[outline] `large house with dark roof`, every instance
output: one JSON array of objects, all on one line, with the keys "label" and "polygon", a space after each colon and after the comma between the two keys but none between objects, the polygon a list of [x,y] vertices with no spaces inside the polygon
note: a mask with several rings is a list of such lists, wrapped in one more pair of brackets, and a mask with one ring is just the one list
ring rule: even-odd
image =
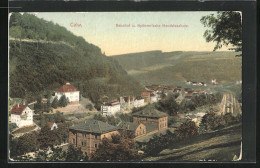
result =
[{"label": "large house with dark roof", "polygon": [[75,149],[76,148],[81,148],[82,152],[90,157],[92,153],[96,151],[101,143],[103,138],[110,138],[114,134],[119,134],[118,129],[117,127],[108,124],[101,121],[96,120],[92,119],[88,119],[90,120],[85,120],[85,121],[70,127],[69,130],[69,143],[73,145]]},{"label": "large house with dark roof", "polygon": [[158,130],[162,130],[168,128],[168,115],[165,113],[159,111],[152,107],[148,107],[143,110],[135,113],[133,113],[133,122],[142,123],[147,124],[145,123],[149,123],[155,126]]},{"label": "large house with dark roof", "polygon": [[70,103],[79,103],[80,91],[68,82],[66,82],[66,84],[62,86],[58,89],[55,92],[55,97],[56,95],[59,100],[63,95],[65,95],[66,99],[67,97]]},{"label": "large house with dark roof", "polygon": [[158,132],[158,131],[157,127],[152,124],[148,122],[147,123],[133,122],[121,122],[118,126],[119,131],[127,131],[128,135],[134,136],[132,137],[135,139],[148,135],[149,135],[153,133]]},{"label": "large house with dark roof", "polygon": [[17,104],[13,106],[11,110],[11,122],[13,123],[17,123],[15,124],[19,127],[23,127],[26,126],[33,125],[33,110],[26,104]]}]

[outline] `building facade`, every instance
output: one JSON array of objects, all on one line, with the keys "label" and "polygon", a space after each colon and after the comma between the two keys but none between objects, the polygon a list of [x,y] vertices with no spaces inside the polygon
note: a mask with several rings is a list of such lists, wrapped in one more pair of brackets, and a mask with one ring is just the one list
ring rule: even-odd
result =
[{"label": "building facade", "polygon": [[15,124],[19,127],[23,127],[26,126],[33,125],[33,110],[29,108],[27,104],[16,104],[11,110],[11,122],[13,123],[17,123]]},{"label": "building facade", "polygon": [[66,82],[66,84],[62,86],[58,89],[55,91],[55,95],[58,99],[59,100],[64,94],[65,96],[69,101],[69,103],[79,103],[80,95],[80,91],[68,82]]},{"label": "building facade", "polygon": [[116,113],[120,112],[121,108],[120,103],[117,101],[113,102],[107,102],[102,105],[101,104],[101,109],[102,115],[107,116],[115,115]]},{"label": "building facade", "polygon": [[139,108],[137,107],[141,107],[145,105],[144,99],[140,96],[136,98],[134,102],[134,107]]},{"label": "building facade", "polygon": [[113,134],[115,134],[113,135],[119,134],[118,129],[117,127],[108,124],[97,120],[91,119],[90,119],[83,122],[70,127],[69,130],[69,144],[72,144],[74,148],[81,148],[83,154],[89,156],[87,157],[91,157],[91,154],[95,152],[99,147],[99,146],[102,142],[102,138],[106,138],[110,139]]},{"label": "building facade", "polygon": [[158,130],[162,130],[168,128],[168,115],[165,113],[159,111],[151,107],[149,107],[143,110],[144,111],[137,112],[133,114],[133,122],[139,123],[145,123],[143,124],[149,123],[155,126]]}]

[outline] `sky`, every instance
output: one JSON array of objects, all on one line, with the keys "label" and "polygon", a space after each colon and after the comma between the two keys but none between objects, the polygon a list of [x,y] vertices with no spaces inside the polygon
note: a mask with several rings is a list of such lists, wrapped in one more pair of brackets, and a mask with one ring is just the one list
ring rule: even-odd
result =
[{"label": "sky", "polygon": [[[201,17],[207,15],[214,13],[215,12],[83,12],[68,12],[64,13],[60,12],[42,12],[40,13],[36,13],[37,17],[42,18],[48,21],[52,21],[66,28],[74,34],[78,36],[82,36],[86,41],[100,47],[102,51],[108,56],[129,53],[140,52],[154,50],[162,50],[163,52],[176,51],[212,51],[215,45],[213,42],[207,43],[203,35],[206,29],[200,22]],[[162,27],[163,24],[168,25],[184,25],[187,27]],[[138,25],[158,25],[161,27],[138,27]],[[117,27],[116,25],[126,25],[130,24],[130,27]],[[225,47],[219,51],[226,51],[229,50]],[[137,27],[132,27],[133,24]]]}]

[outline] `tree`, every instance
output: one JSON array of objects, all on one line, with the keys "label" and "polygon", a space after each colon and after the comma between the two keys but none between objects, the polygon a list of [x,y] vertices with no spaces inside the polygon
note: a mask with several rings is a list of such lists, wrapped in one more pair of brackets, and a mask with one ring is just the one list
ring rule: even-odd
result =
[{"label": "tree", "polygon": [[58,102],[58,106],[61,107],[66,107],[68,103],[68,100],[64,94],[63,96],[61,96]]},{"label": "tree", "polygon": [[225,11],[223,12],[217,12],[216,16],[213,14],[205,16],[202,17],[200,21],[205,26],[203,27],[208,27],[209,29],[205,31],[204,36],[207,42],[212,42],[210,41],[216,42],[216,44],[214,48],[214,51],[218,49],[222,48],[222,45],[227,46],[230,44],[235,47],[229,49],[237,52],[242,51],[242,26],[241,13],[239,12],[229,11]]},{"label": "tree", "polygon": [[[15,155],[20,155],[30,152],[36,151],[38,149],[37,136],[35,133],[29,133],[31,134],[26,134],[18,138],[17,143],[17,144],[13,146],[16,146],[11,148],[12,152],[10,153],[14,152],[17,154]],[[12,142],[11,144],[13,144]]]},{"label": "tree", "polygon": [[166,112],[170,115],[172,115],[177,114],[177,113],[179,109],[179,105],[175,100],[175,95],[171,94],[170,93],[167,97],[159,101],[157,107],[158,110]]},{"label": "tree", "polygon": [[47,126],[43,126],[45,127],[42,127],[38,137],[38,141],[40,145],[41,148],[45,148],[58,144],[58,140],[57,131],[53,130],[53,131]]},{"label": "tree", "polygon": [[83,159],[83,153],[80,148],[75,149],[73,146],[73,145],[70,144],[68,148],[68,150],[66,156],[66,161],[79,161]]},{"label": "tree", "polygon": [[58,106],[58,99],[56,95],[51,104],[51,108],[52,107],[56,109]]},{"label": "tree", "polygon": [[51,108],[51,106],[50,99],[48,97],[46,104],[46,110],[44,111],[49,112]]},{"label": "tree", "polygon": [[65,122],[65,117],[64,117],[62,112],[61,114],[58,110],[57,113],[55,115],[54,119],[56,123],[61,123]]},{"label": "tree", "polygon": [[42,112],[43,105],[42,102],[42,98],[40,97],[38,97],[36,102],[34,106],[35,113],[39,113]]},{"label": "tree", "polygon": [[137,158],[137,150],[134,141],[125,136],[119,135],[113,135],[111,138],[111,139],[104,138],[99,146],[99,147],[96,152],[93,153],[91,157],[91,160],[98,161],[108,161],[106,160],[113,161],[127,161],[136,160]]},{"label": "tree", "polygon": [[23,31],[22,27],[18,26],[13,26],[11,27],[10,28],[10,35],[14,37],[15,39],[15,43],[16,45],[16,40],[19,39],[20,41],[20,45],[19,43],[21,49],[21,45],[22,31]]},{"label": "tree", "polygon": [[195,123],[196,122],[190,121],[192,120],[188,120],[179,127],[175,130],[176,135],[181,138],[186,138],[191,136],[199,134],[198,133],[198,128]]}]

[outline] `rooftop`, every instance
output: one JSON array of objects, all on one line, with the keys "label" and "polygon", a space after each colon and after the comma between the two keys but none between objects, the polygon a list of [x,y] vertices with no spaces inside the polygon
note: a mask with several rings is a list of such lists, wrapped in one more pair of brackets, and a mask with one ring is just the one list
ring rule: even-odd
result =
[{"label": "rooftop", "polygon": [[121,129],[135,131],[136,129],[140,124],[141,123],[129,122],[121,122],[118,126],[119,129]]},{"label": "rooftop", "polygon": [[89,119],[70,127],[70,129],[81,131],[92,133],[96,133],[100,134],[109,132],[117,130],[118,128],[107,123],[100,121],[92,119]]},{"label": "rooftop", "polygon": [[57,88],[56,92],[71,92],[80,91],[68,82],[66,84],[62,86],[58,89]]},{"label": "rooftop", "polygon": [[11,111],[11,114],[21,115],[23,111],[28,105],[26,104],[17,104],[14,106],[13,107]]},{"label": "rooftop", "polygon": [[159,111],[155,109],[155,107],[148,106],[148,108],[147,106],[144,110],[134,113],[133,112],[133,116],[136,116],[149,117],[159,118],[168,116],[167,114]]}]

